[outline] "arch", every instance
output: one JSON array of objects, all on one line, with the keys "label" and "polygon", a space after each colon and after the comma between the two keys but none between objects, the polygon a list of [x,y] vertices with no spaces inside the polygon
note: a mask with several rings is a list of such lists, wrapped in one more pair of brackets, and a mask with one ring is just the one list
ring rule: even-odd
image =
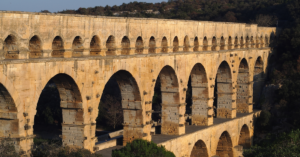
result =
[{"label": "arch", "polygon": [[245,126],[244,124],[240,132],[238,144],[239,145],[243,146],[243,148],[250,148],[251,146],[251,141],[250,132],[248,127],[245,123]]},{"label": "arch", "polygon": [[255,48],[255,46],[254,37],[252,35],[250,39],[251,48]]},{"label": "arch", "polygon": [[101,43],[100,38],[96,35],[94,35],[91,40],[90,45],[90,55],[92,56],[96,56],[100,55],[101,50],[100,43]]},{"label": "arch", "polygon": [[228,132],[226,131],[224,131],[221,135],[219,139],[218,145],[217,146],[216,155],[220,157],[233,157],[233,150],[232,146],[233,147],[231,138]]},{"label": "arch", "polygon": [[234,48],[237,49],[239,45],[238,42],[238,37],[236,35],[234,43]]},{"label": "arch", "polygon": [[149,52],[147,53],[157,53],[155,52],[156,46],[156,42],[154,37],[152,35],[149,41]]},{"label": "arch", "polygon": [[35,35],[30,39],[29,44],[29,49],[30,53],[29,58],[41,58],[42,56],[42,44],[40,38],[36,35]]},{"label": "arch", "polygon": [[262,48],[266,45],[263,44],[265,43],[263,39],[263,36],[261,36],[260,39],[260,48]]},{"label": "arch", "polygon": [[245,42],[246,48],[250,48],[249,44],[250,46],[250,39],[248,35],[246,38],[246,44]]},{"label": "arch", "polygon": [[192,125],[200,126],[204,126],[208,125],[208,82],[206,73],[205,69],[203,65],[199,63],[197,63],[193,68],[191,72],[190,78],[191,78],[192,98]]},{"label": "arch", "polygon": [[193,50],[194,52],[199,51],[199,44],[198,37],[195,37],[194,42],[194,46]]},{"label": "arch", "polygon": [[19,52],[18,41],[16,37],[17,36],[15,36],[11,34],[9,35],[8,35],[4,41],[3,49],[5,53],[5,59],[19,59]]},{"label": "arch", "polygon": [[228,41],[228,50],[232,49],[232,40],[231,36],[229,36]]},{"label": "arch", "polygon": [[220,42],[220,50],[224,50],[225,48],[225,40],[223,36],[222,35]]},{"label": "arch", "polygon": [[244,48],[244,40],[243,36],[241,36],[240,41],[240,48]]},{"label": "arch", "polygon": [[260,97],[264,82],[264,63],[262,59],[263,58],[259,56],[256,61],[254,66],[254,70],[253,87],[253,100],[255,104],[258,104]]},{"label": "arch", "polygon": [[166,37],[164,37],[163,36],[161,45],[162,49],[161,52],[163,53],[167,53],[168,51],[168,42]]},{"label": "arch", "polygon": [[245,58],[243,59],[242,59],[239,66],[239,70],[237,78],[237,97],[236,101],[237,105],[237,112],[242,113],[249,113],[249,94],[250,90],[249,73],[249,67],[247,62]]},{"label": "arch", "polygon": [[178,52],[179,50],[179,41],[177,36],[175,36],[173,42],[173,52]]},{"label": "arch", "polygon": [[217,112],[216,116],[220,118],[230,118],[234,117],[234,115],[232,115],[233,106],[232,108],[232,79],[231,72],[229,64],[225,61],[223,61],[220,65],[218,69],[217,74],[215,80],[215,96],[214,107],[218,108],[217,109],[216,113]]},{"label": "arch", "polygon": [[266,34],[265,39],[265,47],[269,47],[269,38]]},{"label": "arch", "polygon": [[202,140],[198,140],[195,144],[192,150],[190,157],[208,157],[208,153],[206,145]]},{"label": "arch", "polygon": [[56,36],[53,40],[52,45],[52,52],[51,56],[54,57],[64,57],[64,43],[61,37],[60,36]]},{"label": "arch", "polygon": [[216,51],[217,45],[217,41],[216,37],[213,37],[212,40],[212,45],[211,49],[212,51]]},{"label": "arch", "polygon": [[138,54],[143,54],[144,47],[143,40],[141,36],[139,36],[136,41],[135,49],[136,47],[135,53]]},{"label": "arch", "polygon": [[73,51],[72,56],[75,57],[81,57],[83,54],[84,49],[83,45],[83,41],[81,37],[80,36],[76,36],[73,41],[72,46]]},{"label": "arch", "polygon": [[259,48],[260,44],[260,41],[258,36],[256,36],[255,41],[255,47],[258,48]]},{"label": "arch", "polygon": [[183,50],[184,52],[188,52],[189,51],[190,43],[189,45],[189,40],[188,36],[185,36],[184,41],[184,46]]},{"label": "arch", "polygon": [[121,53],[121,55],[129,55],[130,53],[130,41],[128,37],[126,36],[125,35],[122,39],[121,44],[122,48]]},{"label": "arch", "polygon": [[116,55],[116,46],[115,37],[111,35],[112,36],[109,36],[106,42],[106,46],[107,50],[106,52],[106,56]]},{"label": "arch", "polygon": [[208,49],[208,41],[206,35],[203,40],[203,51],[207,51]]},{"label": "arch", "polygon": [[183,117],[179,117],[179,109],[178,104],[180,103],[179,96],[179,86],[177,76],[173,68],[172,67],[167,65],[168,66],[163,67],[158,76],[160,80],[161,91],[162,101],[161,105],[162,107],[161,133],[163,134],[172,135],[179,135],[179,127],[183,126],[179,126],[180,118],[182,118]]}]

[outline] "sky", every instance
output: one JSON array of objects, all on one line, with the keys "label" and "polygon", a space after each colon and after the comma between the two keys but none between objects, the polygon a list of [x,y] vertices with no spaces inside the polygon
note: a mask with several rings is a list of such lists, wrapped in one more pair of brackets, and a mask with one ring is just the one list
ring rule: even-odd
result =
[{"label": "sky", "polygon": [[0,10],[15,11],[40,12],[38,11],[44,10],[48,10],[51,12],[55,12],[64,10],[69,9],[76,10],[80,7],[86,7],[84,8],[99,6],[104,6],[108,5],[111,6],[116,5],[120,5],[123,3],[127,3],[135,1],[142,2],[150,2],[155,3],[164,1],[168,1],[166,0],[0,0]]}]

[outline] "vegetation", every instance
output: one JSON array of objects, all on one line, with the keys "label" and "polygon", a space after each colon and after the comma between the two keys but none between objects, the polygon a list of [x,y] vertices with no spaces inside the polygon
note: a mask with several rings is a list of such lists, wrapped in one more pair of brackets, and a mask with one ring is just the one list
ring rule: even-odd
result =
[{"label": "vegetation", "polygon": [[152,142],[149,142],[145,140],[137,139],[139,140],[135,140],[130,143],[126,143],[128,144],[124,147],[118,150],[113,150],[112,155],[112,157],[155,157],[175,157],[175,155],[171,152],[166,150],[165,147],[161,146],[156,146],[158,145]]}]

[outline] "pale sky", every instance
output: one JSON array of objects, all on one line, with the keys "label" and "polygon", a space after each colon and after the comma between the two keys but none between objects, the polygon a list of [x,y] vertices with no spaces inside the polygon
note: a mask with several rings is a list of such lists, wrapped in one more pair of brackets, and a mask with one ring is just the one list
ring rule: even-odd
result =
[{"label": "pale sky", "polygon": [[120,5],[123,3],[127,3],[135,1],[142,2],[150,2],[155,3],[164,1],[168,1],[166,0],[0,0],[0,10],[15,11],[23,11],[34,12],[38,12],[42,10],[48,10],[52,12],[55,12],[64,10],[69,9],[76,10],[80,7],[86,7],[84,8],[99,6],[104,6],[108,5],[111,6],[116,5]]}]

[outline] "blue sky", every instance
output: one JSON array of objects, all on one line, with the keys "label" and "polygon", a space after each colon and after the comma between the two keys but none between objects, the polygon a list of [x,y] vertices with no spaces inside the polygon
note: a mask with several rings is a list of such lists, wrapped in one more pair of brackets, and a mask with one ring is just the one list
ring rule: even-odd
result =
[{"label": "blue sky", "polygon": [[[109,5],[111,6],[116,5],[120,5],[123,3],[128,3],[136,0],[0,0],[0,10],[17,11],[21,11],[38,12],[42,10],[48,10],[52,12],[61,11],[61,10],[70,9],[78,9],[79,7],[83,7],[88,8],[86,7],[104,6]],[[166,0],[137,0],[135,1],[142,2],[150,2],[154,3],[164,1],[168,1]]]}]

